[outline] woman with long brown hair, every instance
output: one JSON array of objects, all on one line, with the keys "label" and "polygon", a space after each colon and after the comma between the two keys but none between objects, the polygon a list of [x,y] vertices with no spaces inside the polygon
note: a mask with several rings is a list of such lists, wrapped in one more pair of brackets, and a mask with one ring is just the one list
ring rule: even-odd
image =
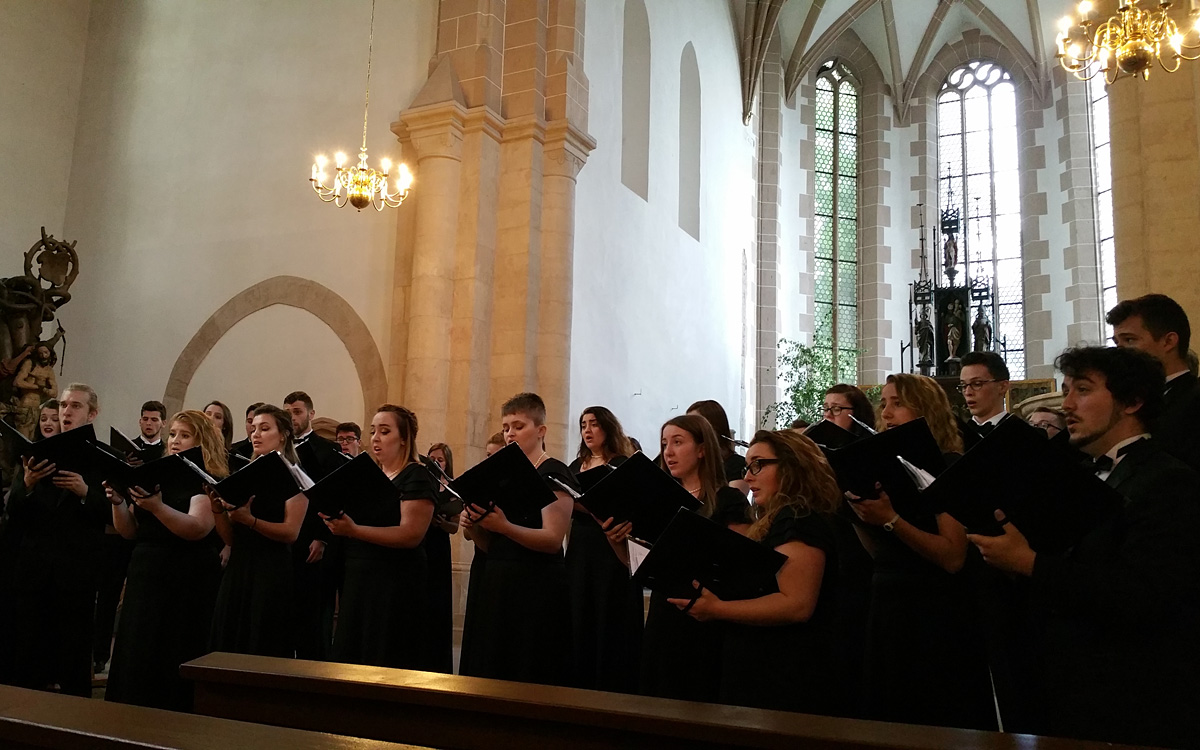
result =
[{"label": "woman with long brown hair", "polygon": [[779,592],[749,600],[724,601],[705,589],[694,603],[682,598],[668,600],[694,618],[703,622],[715,620],[726,623],[719,697],[722,703],[819,714],[839,714],[838,665],[834,657],[835,589],[837,584],[838,556],[835,534],[831,524],[842,497],[835,476],[819,447],[796,430],[757,432],[748,448],[746,478],[753,494],[756,518],[747,535],[788,558],[776,575]]},{"label": "woman with long brown hair", "polygon": [[346,539],[344,579],[340,601],[339,618],[332,651],[334,661],[398,668],[423,669],[426,663],[426,555],[422,543],[432,520],[437,488],[432,476],[417,459],[416,440],[418,428],[417,417],[408,408],[386,403],[378,409],[371,423],[371,454],[399,492],[399,501],[385,497],[360,499],[357,519],[345,514],[338,517],[320,516],[333,534]]},{"label": "woman with long brown hair", "polygon": [[855,420],[870,428],[874,428],[875,418],[874,409],[866,395],[856,386],[839,382],[826,390],[822,408],[823,418],[848,431],[855,432],[862,429],[855,424]]},{"label": "woman with long brown hair", "polygon": [[[575,502],[568,545],[565,557],[571,606],[572,634],[572,685],[576,687],[624,692],[636,689],[636,669],[641,634],[643,602],[641,588],[632,586],[628,567],[608,540],[600,524],[608,519],[595,519],[583,504]],[[579,425],[581,440],[577,457],[568,468],[576,475],[602,466],[617,467],[634,451],[618,419],[608,408],[590,405],[580,414]]]},{"label": "woman with long brown hair", "polygon": [[[232,538],[231,553],[221,582],[212,624],[212,650],[268,656],[292,657],[296,651],[292,636],[294,628],[293,572],[289,547],[297,540],[309,501],[302,491],[285,501],[281,507],[254,509],[252,501],[236,508],[227,504],[210,488],[215,523],[223,538]],[[253,461],[278,451],[301,480],[302,490],[312,484],[298,467],[291,414],[273,405],[264,405],[254,409],[251,439]]]},{"label": "woman with long brown hair", "polygon": [[745,458],[736,452],[733,434],[726,412],[719,402],[709,399],[695,402],[688,407],[687,414],[702,416],[709,422],[718,438],[722,463],[722,469],[727,483],[744,493],[748,490],[744,480]]},{"label": "woman with long brown hair", "polygon": [[[217,550],[205,540],[215,525],[210,502],[203,493],[192,495],[169,488],[159,493],[152,488],[132,488],[126,497],[108,487],[114,526],[123,538],[137,540],[129,564],[120,619],[105,698],[110,701],[183,711],[191,710],[191,684],[179,677],[180,664],[207,653],[209,633],[220,572]],[[212,423],[201,411],[181,411],[168,422],[166,449],[170,456],[200,445],[206,471],[215,478],[228,475],[225,446]]]},{"label": "woman with long brown hair", "polygon": [[[865,689],[865,718],[898,722],[981,729],[995,728],[995,716],[984,653],[978,633],[966,579],[960,572],[966,560],[967,542],[964,528],[948,514],[908,510],[903,517],[896,512],[886,492],[880,491],[877,499],[850,498],[860,540],[874,561],[867,629]],[[877,427],[883,431],[923,417],[943,453],[952,461],[962,450],[962,441],[945,391],[930,377],[904,373],[889,375],[883,389]]]},{"label": "woman with long brown hair", "polygon": [[[641,664],[640,693],[654,696],[715,703],[719,696],[723,628],[720,623],[697,621],[670,603],[664,595],[654,592],[651,597],[644,633]],[[749,504],[744,494],[727,485],[718,437],[708,420],[701,416],[688,414],[668,420],[661,429],[661,459],[664,466],[683,487],[701,501],[700,514],[728,527],[745,530],[749,522]],[[637,529],[626,529],[613,532],[619,536],[636,535]]]}]

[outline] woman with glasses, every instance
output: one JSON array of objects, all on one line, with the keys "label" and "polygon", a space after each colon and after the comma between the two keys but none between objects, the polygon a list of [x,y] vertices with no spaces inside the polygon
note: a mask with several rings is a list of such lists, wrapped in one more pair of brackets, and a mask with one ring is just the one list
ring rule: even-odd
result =
[{"label": "woman with glasses", "polygon": [[[878,720],[977,729],[997,728],[985,658],[966,578],[960,574],[966,560],[967,544],[965,529],[948,514],[907,511],[905,517],[896,512],[886,492],[881,490],[876,499],[863,499],[847,494],[848,504],[859,521],[855,528],[863,545],[874,561],[867,629],[865,689],[865,717]],[[884,431],[923,417],[943,453],[952,458],[962,452],[962,441],[946,393],[934,379],[916,374],[892,374],[884,384],[877,428]]]},{"label": "woman with glasses", "polygon": [[872,429],[875,422],[874,409],[866,395],[856,386],[840,383],[831,387],[826,391],[822,408],[823,418],[846,430],[853,432],[860,432],[862,428],[855,424],[855,420]]},{"label": "woman with glasses", "polygon": [[[717,702],[720,692],[720,669],[723,629],[720,623],[697,621],[669,602],[664,595],[654,592],[651,597],[642,643],[640,693],[653,696],[707,702]],[[747,529],[749,521],[749,504],[743,493],[727,485],[719,439],[708,420],[701,416],[689,414],[668,420],[661,429],[661,463],[683,487],[701,501],[700,513],[718,523],[737,530]],[[630,534],[637,536],[637,530],[626,523],[609,530],[609,539],[622,544]]]},{"label": "woman with glasses", "polygon": [[[794,431],[758,431],[748,449],[746,479],[753,493],[756,520],[747,533],[750,538],[788,558],[776,575],[779,592],[749,600],[724,601],[705,589],[686,613],[699,622],[721,621],[725,624],[719,698],[722,703],[826,715],[840,714],[839,693],[830,686],[836,684],[839,665],[835,657],[835,590],[837,583],[837,543],[831,523],[841,500],[837,479],[820,449],[808,438]],[[690,601],[672,598],[669,603],[684,609]]]}]

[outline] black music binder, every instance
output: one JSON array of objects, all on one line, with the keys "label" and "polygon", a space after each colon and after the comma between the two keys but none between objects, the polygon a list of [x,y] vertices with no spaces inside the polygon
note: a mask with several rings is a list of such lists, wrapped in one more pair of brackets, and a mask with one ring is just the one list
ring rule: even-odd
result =
[{"label": "black music binder", "polygon": [[399,490],[367,453],[360,454],[328,474],[305,492],[311,507],[327,516],[338,517],[344,513],[356,519],[356,510],[363,500],[383,497],[399,502]]},{"label": "black music binder", "polygon": [[276,451],[258,458],[223,480],[217,481],[205,472],[203,468],[193,464],[192,468],[204,481],[213,486],[223,501],[236,507],[242,507],[254,496],[254,507],[261,511],[255,515],[262,515],[261,509],[266,508],[272,511],[283,506],[286,501],[301,492],[297,479],[281,455]]},{"label": "black music binder", "polygon": [[879,496],[874,484],[880,483],[889,496],[897,513],[904,515],[914,512],[926,512],[930,510],[929,503],[923,499],[911,476],[897,457],[902,458],[937,478],[946,467],[945,459],[925,420],[921,418],[880,432],[839,449],[826,449],[825,453],[842,489],[864,499],[874,498]]},{"label": "black music binder", "polygon": [[147,492],[153,493],[156,489],[190,495],[203,494],[203,481],[186,461],[204,468],[202,447],[197,446],[177,454],[169,455],[134,467],[116,455],[117,451],[98,442],[91,445],[93,452],[94,470],[118,493],[130,500],[130,488],[138,487]]},{"label": "black music binder", "polygon": [[133,456],[144,463],[161,458],[165,450],[165,446],[159,445],[149,449],[139,448],[132,440],[116,427],[110,427],[109,445],[126,456]]},{"label": "black music binder", "polygon": [[579,501],[600,523],[612,517],[615,525],[629,520],[633,525],[632,536],[652,543],[656,542],[681,507],[694,511],[700,508],[701,502],[668,473],[662,470],[641,452],[637,452],[598,481]]},{"label": "black music binder", "polygon": [[1016,417],[1004,420],[959,460],[945,470],[922,494],[936,510],[949,513],[971,533],[1000,536],[1004,530],[994,516],[995,509],[1002,510],[1006,518],[1023,533],[1036,552],[1058,553],[1070,548],[1100,519],[1123,502],[1122,496],[1095,475],[1093,470],[1079,463],[1075,449],[1045,439],[1043,432]]},{"label": "black music binder", "polygon": [[539,514],[544,507],[555,501],[555,495],[546,482],[516,443],[511,443],[451,481],[450,486],[462,499],[464,503],[478,506],[486,510],[498,505],[509,520],[517,523],[530,521]]},{"label": "black music binder", "polygon": [[820,446],[833,449],[843,448],[866,436],[856,434],[841,427],[829,420],[822,420],[803,430],[804,434]]},{"label": "black music binder", "polygon": [[51,461],[59,471],[82,473],[90,470],[92,453],[88,446],[96,440],[93,424],[89,423],[35,442],[30,440],[5,421],[0,420],[0,430],[9,440],[18,456],[29,457],[36,463],[46,460]]},{"label": "black music binder", "polygon": [[690,598],[694,596],[693,581],[697,581],[723,600],[751,599],[778,591],[776,575],[786,560],[786,556],[690,510],[680,508],[634,572],[632,580],[672,598]]}]

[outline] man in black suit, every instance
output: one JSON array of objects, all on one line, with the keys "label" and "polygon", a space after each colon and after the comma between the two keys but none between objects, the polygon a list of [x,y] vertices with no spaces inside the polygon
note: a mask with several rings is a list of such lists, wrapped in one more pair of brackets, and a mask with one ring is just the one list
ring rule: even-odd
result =
[{"label": "man in black suit", "polygon": [[[296,629],[297,658],[315,660],[326,660],[332,641],[332,624],[338,574],[332,561],[325,559],[332,536],[312,505],[306,514],[298,539],[292,546],[297,608]],[[284,398],[285,409],[291,414],[297,452],[302,469],[315,483],[344,463],[337,444],[315,433],[311,425],[315,412],[311,397],[303,391],[294,391]]]},{"label": "man in black suit", "polygon": [[1005,398],[1010,386],[1010,373],[1004,360],[995,352],[969,352],[961,358],[961,367],[957,389],[963,396],[972,419],[962,427],[964,446],[967,450],[992,431],[1008,415],[1005,408]]},{"label": "man in black suit", "polygon": [[1029,578],[1031,605],[1042,624],[1040,694],[1045,724],[1042,733],[1139,745],[1194,746],[1200,737],[1200,652],[1195,636],[1200,630],[1200,547],[1194,539],[1200,524],[1199,475],[1167,453],[1148,433],[1161,405],[1164,376],[1161,365],[1149,355],[1127,348],[1088,347],[1064,351],[1056,363],[1064,375],[1064,408],[1072,444],[1092,458],[1097,475],[1124,496],[1125,504],[1099,511],[1096,523],[1074,548],[1062,556],[1038,553],[1012,524],[998,537],[968,535],[989,565]]},{"label": "man in black suit", "polygon": [[[26,458],[15,476],[7,505],[12,532],[18,540],[11,573],[14,583],[12,609],[14,630],[12,641],[2,645],[13,652],[9,660],[14,672],[8,678],[16,685],[39,689],[56,686],[62,693],[90,697],[98,563],[105,522],[111,519],[111,508],[99,478],[90,474],[61,470],[47,461],[36,462]],[[72,383],[65,388],[59,400],[60,422],[64,433],[91,423],[99,412],[97,393],[86,384]]]},{"label": "man in black suit", "polygon": [[236,442],[231,447],[231,453],[242,456],[248,459],[251,457],[253,451],[250,437],[253,432],[253,416],[255,410],[264,405],[264,402],[256,402],[247,407],[245,415],[245,426],[247,438]]},{"label": "man in black suit", "polygon": [[1200,473],[1200,399],[1200,384],[1189,366],[1190,323],[1182,307],[1168,296],[1160,294],[1149,294],[1138,298],[1122,301],[1107,314],[1107,321],[1114,329],[1113,340],[1117,346],[1138,349],[1151,355],[1163,365],[1166,375],[1162,412],[1151,430],[1160,446]]},{"label": "man in black suit", "polygon": [[141,408],[141,415],[139,421],[139,428],[140,434],[131,441],[139,450],[145,452],[143,458],[147,460],[161,457],[165,452],[165,446],[161,435],[166,419],[166,406],[160,402],[151,400],[144,403]]}]

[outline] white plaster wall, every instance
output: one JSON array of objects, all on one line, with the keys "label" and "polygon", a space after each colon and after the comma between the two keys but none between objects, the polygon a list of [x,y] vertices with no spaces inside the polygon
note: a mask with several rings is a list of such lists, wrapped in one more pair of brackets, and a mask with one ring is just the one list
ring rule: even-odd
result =
[{"label": "white plaster wall", "polygon": [[890,184],[884,188],[884,204],[891,208],[891,226],[884,229],[884,241],[891,249],[892,262],[885,266],[884,281],[890,288],[890,298],[883,299],[884,318],[891,323],[891,335],[887,340],[883,355],[891,358],[892,366],[889,372],[864,373],[864,386],[881,384],[889,373],[908,371],[908,351],[904,352],[904,367],[901,367],[901,348],[909,342],[909,285],[919,278],[919,262],[914,263],[920,244],[920,230],[911,225],[912,206],[924,200],[926,204],[927,241],[931,274],[935,272],[936,254],[933,247],[933,228],[936,221],[936,196],[922,196],[911,189],[911,180],[918,172],[918,160],[911,156],[911,144],[917,136],[918,127],[914,125],[898,127],[892,101],[888,97],[885,109],[892,119],[892,128],[883,134],[884,141],[890,144],[891,157],[885,160],[885,167],[890,170]]},{"label": "white plaster wall", "polygon": [[[274,305],[252,314],[233,326],[217,344],[193,377],[184,402],[185,409],[202,409],[211,400],[220,400],[230,406],[238,426],[246,405],[260,401],[282,405],[284,396],[295,390],[304,390],[313,400],[317,414],[340,421],[355,421],[361,425],[364,405],[355,367],[344,345],[324,322],[307,311],[282,305]],[[263,330],[277,337],[303,339],[312,350],[322,352],[321,361],[314,361],[304,347],[282,348],[272,356],[270,367],[264,367],[261,357],[242,358],[246,351],[253,352],[259,345]],[[253,378],[231,377],[230,363],[237,363],[236,372],[256,372]],[[242,437],[240,429],[234,429],[237,440]]]},{"label": "white plaster wall", "polygon": [[[655,450],[660,424],[700,398],[714,398],[724,405],[739,434],[746,434],[742,387],[742,260],[753,239],[753,137],[741,121],[740,87],[734,23],[725,0],[647,1],[651,40],[651,86],[649,198],[646,202],[620,183],[622,2],[588,2],[586,70],[590,83],[589,131],[599,144],[578,177],[571,380],[572,424],[583,407],[596,403],[610,407],[649,453]],[[702,146],[701,239],[698,243],[677,225],[679,61],[685,43],[694,44],[700,69],[702,97]]]},{"label": "white plaster wall", "polygon": [[[94,0],[88,37],[88,51],[66,216],[66,234],[78,240],[84,269],[63,317],[71,336],[65,375],[95,384],[109,413],[130,414],[147,398],[161,398],[176,357],[203,322],[233,295],[266,278],[287,274],[313,279],[346,299],[368,326],[387,361],[396,214],[321,205],[307,182],[314,153],[343,149],[353,157],[360,142],[370,2],[337,0],[194,3],[181,0]],[[434,39],[435,0],[380,0],[377,8],[368,143],[373,167],[381,157],[404,158],[388,126],[424,83]],[[237,384],[225,396],[236,413],[243,393],[282,398],[281,383],[305,379],[276,375],[300,361],[319,373],[346,356],[333,337],[314,334],[313,323],[278,330],[267,313],[245,320],[232,340],[218,345],[200,369]],[[323,375],[325,392],[311,394],[323,405],[347,409],[362,398],[358,380]]]},{"label": "white plaster wall", "polygon": [[8,0],[0,4],[0,164],[4,164],[4,179],[0,181],[0,252],[5,260],[0,266],[0,277],[21,274],[20,255],[40,238],[40,227],[45,226],[47,232],[62,239],[80,92],[86,50],[90,0]]}]

